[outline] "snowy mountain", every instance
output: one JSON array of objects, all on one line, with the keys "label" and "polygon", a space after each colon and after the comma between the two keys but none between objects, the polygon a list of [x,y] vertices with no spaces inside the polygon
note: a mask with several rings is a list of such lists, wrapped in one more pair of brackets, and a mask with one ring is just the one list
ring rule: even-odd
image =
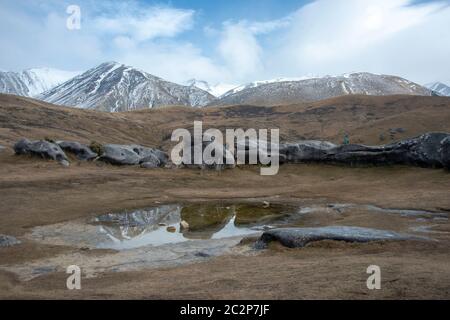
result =
[{"label": "snowy mountain", "polygon": [[301,81],[302,80],[310,79],[312,77],[307,77],[291,78],[279,77],[281,78],[277,78],[268,80],[260,80],[234,87],[221,95],[220,98],[224,98],[225,97],[239,92],[248,89],[255,88],[259,86],[272,83],[287,82]]},{"label": "snowy mountain", "polygon": [[171,105],[183,105],[197,107],[205,106],[215,98],[211,94],[194,86],[184,86],[169,82],[135,68],[114,62],[108,62],[100,65],[42,94],[38,98],[51,103],[82,108],[114,112],[150,108]]},{"label": "snowy mountain", "polygon": [[211,85],[207,82],[203,80],[192,79],[186,82],[187,87],[188,86],[194,86],[208,92],[213,95],[213,96],[218,97],[222,96],[223,94],[236,87],[236,85],[223,83],[219,83],[215,85]]},{"label": "snowy mountain", "polygon": [[55,104],[115,112],[158,107],[169,105],[183,105],[197,107],[209,105],[224,105],[241,104],[270,105],[316,101],[343,95],[354,94],[379,95],[406,94],[417,95],[450,95],[450,87],[438,82],[426,85],[428,89],[400,77],[367,73],[353,73],[340,76],[281,78],[254,82],[239,86],[220,83],[212,86],[206,81],[192,79],[181,85],[170,82],[135,68],[114,62],[107,62],[87,71],[82,74],[47,68],[28,69],[22,72],[0,72],[0,93],[7,93],[37,98]]},{"label": "snowy mountain", "polygon": [[439,82],[435,82],[427,84],[424,86],[426,87],[440,95],[445,96],[450,96],[450,87],[443,83]]},{"label": "snowy mountain", "polygon": [[432,95],[432,91],[417,84],[396,76],[381,75],[377,75],[369,73],[353,73],[340,76],[328,76],[320,78],[300,79],[295,80],[283,78],[265,81],[259,81],[236,88],[226,93],[213,103],[216,105],[250,104],[259,105],[271,105],[291,103],[308,102],[320,100],[345,95],[354,94],[377,95],[392,95],[399,94],[422,95],[428,96]]},{"label": "snowy mountain", "polygon": [[33,69],[29,69],[21,72],[4,72],[0,71],[0,93],[6,93],[29,97],[33,97],[60,84],[79,74],[78,72],[72,72],[48,68],[37,68]]}]

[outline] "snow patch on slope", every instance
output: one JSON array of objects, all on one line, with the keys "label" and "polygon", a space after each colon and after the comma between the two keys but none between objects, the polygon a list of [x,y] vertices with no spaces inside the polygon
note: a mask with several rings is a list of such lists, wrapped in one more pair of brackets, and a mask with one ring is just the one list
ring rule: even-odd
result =
[{"label": "snow patch on slope", "polygon": [[219,97],[227,92],[232,89],[237,87],[237,85],[233,84],[222,83],[218,83],[214,85],[210,85],[207,81],[194,79],[185,82],[185,85],[190,86],[194,86],[208,92],[214,96]]},{"label": "snow patch on slope", "polygon": [[239,104],[272,105],[291,103],[308,102],[316,101],[345,95],[356,94],[372,95],[377,96],[401,94],[429,96],[432,95],[432,91],[415,83],[399,77],[387,75],[381,75],[363,72],[334,76],[291,78],[279,78],[271,80],[257,81],[236,88],[228,92],[215,101],[215,105],[234,105]]},{"label": "snow patch on slope", "polygon": [[315,78],[311,76],[306,76],[302,77],[281,77],[273,79],[265,80],[260,80],[249,83],[235,87],[229,90],[220,96],[221,98],[224,97],[240,92],[247,89],[255,88],[262,85],[274,83],[288,82],[305,80],[313,78]]},{"label": "snow patch on slope", "polygon": [[450,96],[450,87],[445,84],[441,82],[435,82],[427,84],[424,86],[426,87],[440,95],[445,96]]},{"label": "snow patch on slope", "polygon": [[30,97],[34,97],[76,76],[80,72],[73,72],[50,68],[34,68],[18,72],[0,72],[0,92]]},{"label": "snow patch on slope", "polygon": [[56,104],[81,108],[113,112],[152,108],[171,105],[180,105],[196,107],[201,107],[210,103],[214,98],[211,94],[194,86],[184,86],[173,83],[147,73],[141,70],[115,62],[108,62],[95,67],[39,96],[40,99]]}]

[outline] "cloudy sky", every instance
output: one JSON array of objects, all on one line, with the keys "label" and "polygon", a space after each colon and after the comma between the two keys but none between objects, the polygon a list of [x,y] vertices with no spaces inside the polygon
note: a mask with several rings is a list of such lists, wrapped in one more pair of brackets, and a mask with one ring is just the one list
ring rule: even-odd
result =
[{"label": "cloudy sky", "polygon": [[[49,67],[70,70],[85,70],[105,61],[116,61],[137,67],[158,76],[181,83],[193,78],[205,80],[212,84],[222,83],[239,84],[251,81],[271,78],[333,75],[357,71],[399,75],[422,84],[435,81],[450,83],[450,0],[310,0],[179,0],[163,1],[37,0],[0,0],[0,69],[15,71],[35,67]],[[81,30],[69,30],[66,25],[69,15],[66,11],[69,5],[78,5],[81,10]]]}]

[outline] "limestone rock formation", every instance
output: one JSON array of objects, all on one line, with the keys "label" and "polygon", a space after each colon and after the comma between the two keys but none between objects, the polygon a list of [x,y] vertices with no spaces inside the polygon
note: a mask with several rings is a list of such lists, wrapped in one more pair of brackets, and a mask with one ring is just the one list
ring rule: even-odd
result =
[{"label": "limestone rock formation", "polygon": [[7,247],[15,245],[20,244],[20,241],[18,240],[14,237],[0,234],[0,247]]},{"label": "limestone rock formation", "polygon": [[351,242],[367,242],[374,241],[397,240],[413,240],[426,239],[398,233],[391,231],[357,227],[339,226],[328,226],[330,227],[307,228],[286,228],[274,229],[264,232],[257,243],[257,247],[263,248],[270,242],[276,241],[289,248],[297,248],[306,246],[310,242],[325,240],[331,240]]},{"label": "limestone rock formation", "polygon": [[52,159],[66,166],[69,165],[69,162],[66,155],[59,145],[48,141],[44,140],[31,141],[27,139],[20,139],[14,146],[14,150],[16,154],[21,155],[27,154],[30,155],[37,156],[48,159]]},{"label": "limestone rock formation", "polygon": [[134,165],[143,164],[144,167],[149,167],[153,164],[159,164],[156,166],[163,166],[167,163],[168,158],[166,154],[160,150],[152,148],[149,148],[137,145],[126,145],[108,144],[104,146],[104,153],[100,156],[99,160],[118,165]]},{"label": "limestone rock formation", "polygon": [[72,153],[80,160],[91,160],[97,157],[97,153],[94,152],[87,146],[78,142],[64,141],[58,141],[56,142],[64,151]]},{"label": "limestone rock formation", "polygon": [[444,167],[448,165],[449,158],[448,151],[448,142],[450,134],[446,133],[427,133],[420,136],[391,144],[379,146],[351,145],[343,145],[337,146],[329,142],[323,141],[301,141],[297,143],[293,143],[285,144],[280,146],[280,154],[284,155],[287,162],[291,163],[308,162],[320,162],[367,165],[381,165],[398,164],[413,165],[425,167]]}]

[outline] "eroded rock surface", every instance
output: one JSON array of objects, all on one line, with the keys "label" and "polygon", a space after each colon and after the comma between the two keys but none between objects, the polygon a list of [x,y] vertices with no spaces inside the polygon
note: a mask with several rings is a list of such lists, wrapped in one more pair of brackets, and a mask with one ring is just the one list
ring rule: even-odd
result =
[{"label": "eroded rock surface", "polygon": [[365,242],[391,240],[404,240],[425,239],[409,235],[396,233],[391,231],[357,227],[339,226],[332,226],[328,227],[308,228],[286,228],[274,229],[264,232],[257,244],[257,247],[263,248],[270,242],[276,241],[289,248],[296,248],[303,247],[311,242],[325,240],[331,240],[351,242]]},{"label": "eroded rock surface", "polygon": [[427,167],[448,167],[450,159],[449,152],[450,134],[446,133],[428,133],[418,137],[401,141],[396,143],[379,146],[372,146],[358,145],[354,144],[337,146],[327,141],[303,141],[296,143],[285,144],[280,146],[280,153],[285,155],[287,162],[295,163],[304,162],[322,162],[351,164],[371,164],[376,165],[399,164],[413,165]]},{"label": "eroded rock surface", "polygon": [[61,148],[63,150],[67,152],[73,153],[79,160],[86,160],[84,161],[95,159],[98,155],[94,152],[87,146],[78,142],[66,141],[58,141],[57,143]]},{"label": "eroded rock surface", "polygon": [[15,153],[19,155],[23,155],[27,154],[57,161],[63,165],[68,166],[69,162],[66,155],[59,145],[48,141],[44,140],[31,141],[27,139],[21,139],[14,145],[14,149]]},{"label": "eroded rock surface", "polygon": [[441,153],[441,157],[443,164],[445,168],[450,170],[450,137],[447,137],[441,141],[441,147],[440,151]]},{"label": "eroded rock surface", "polygon": [[296,163],[306,161],[319,161],[324,160],[326,156],[329,152],[338,146],[330,142],[326,141],[307,140],[296,143],[285,144],[280,146],[280,153],[285,155],[286,162]]},{"label": "eroded rock surface", "polygon": [[[135,165],[149,163],[157,164],[157,166],[164,166],[167,162],[168,157],[165,153],[157,149],[144,147],[137,145],[124,145],[108,144],[104,146],[104,152],[100,158],[100,160],[113,164],[120,165]],[[151,167],[148,164],[147,167]]]},{"label": "eroded rock surface", "polygon": [[15,238],[14,237],[0,234],[0,247],[7,247],[15,245],[20,244],[20,241]]}]

